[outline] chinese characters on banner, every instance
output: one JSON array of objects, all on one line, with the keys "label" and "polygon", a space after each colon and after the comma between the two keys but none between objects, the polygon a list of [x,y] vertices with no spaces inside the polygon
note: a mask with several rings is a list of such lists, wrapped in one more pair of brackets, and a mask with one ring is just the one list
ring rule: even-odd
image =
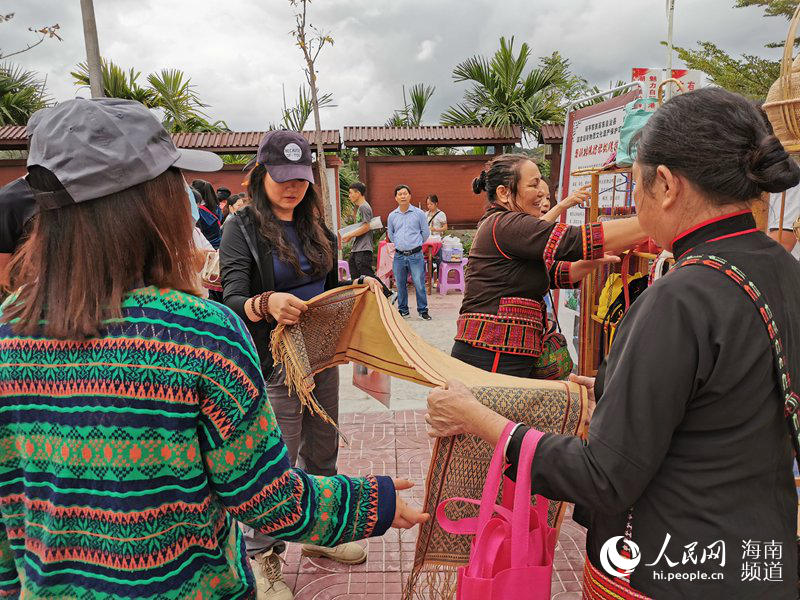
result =
[{"label": "chinese characters on banner", "polygon": [[[632,81],[639,81],[643,82],[642,87],[648,98],[657,98],[657,90],[660,83],[666,79],[666,69],[650,68],[632,68]],[[697,70],[677,69],[672,69],[672,78],[679,80],[683,85],[684,91],[688,92],[701,87],[704,75],[701,71]],[[673,95],[679,91],[676,85],[671,85]],[[637,97],[642,97],[641,90]]]},{"label": "chinese characters on banner", "polygon": [[[591,176],[572,176],[573,171],[599,167],[606,164],[616,152],[619,141],[619,131],[624,119],[626,104],[635,98],[636,90],[621,96],[571,113],[569,131],[565,131],[565,157],[564,184],[565,192],[561,194],[562,199],[582,186],[590,184]],[[562,331],[567,340],[567,345],[574,362],[578,364],[578,337],[580,330],[580,290],[559,290],[557,308]],[[601,207],[620,206],[631,201],[627,192],[627,175],[608,175],[600,177],[600,189],[599,202]],[[566,212],[566,224],[581,225],[585,222],[585,208],[573,207]]]}]

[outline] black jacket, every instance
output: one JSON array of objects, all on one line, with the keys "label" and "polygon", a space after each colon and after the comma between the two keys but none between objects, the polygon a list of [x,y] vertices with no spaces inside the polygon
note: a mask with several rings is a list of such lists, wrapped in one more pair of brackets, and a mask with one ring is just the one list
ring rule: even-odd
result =
[{"label": "black jacket", "polygon": [[[275,289],[272,249],[271,243],[258,232],[251,207],[246,207],[231,216],[223,229],[222,238],[219,250],[220,268],[223,291],[223,302],[243,319],[252,336],[261,361],[262,371],[266,379],[270,375],[274,364],[269,348],[269,337],[276,324],[272,321],[251,322],[247,317],[244,308],[245,302],[250,298],[261,293]],[[338,282],[338,265],[334,264],[325,281],[325,290],[352,283],[349,281]],[[338,255],[336,239],[326,227],[326,232],[331,242],[334,257]]]}]

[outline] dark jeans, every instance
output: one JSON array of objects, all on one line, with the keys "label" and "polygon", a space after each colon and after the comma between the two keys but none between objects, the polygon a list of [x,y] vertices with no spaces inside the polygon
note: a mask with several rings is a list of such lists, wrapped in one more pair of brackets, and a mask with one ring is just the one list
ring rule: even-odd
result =
[{"label": "dark jeans", "polygon": [[424,314],[428,312],[427,299],[425,284],[425,262],[423,254],[421,251],[407,257],[397,252],[393,261],[393,270],[398,292],[398,308],[400,312],[409,312],[407,279],[410,272],[415,287],[417,308],[418,314]]},{"label": "dark jeans", "polygon": [[359,251],[351,252],[348,261],[351,279],[354,280],[361,276],[376,277],[372,266],[373,258],[373,253],[370,249],[365,251]]},{"label": "dark jeans", "polygon": [[475,347],[461,341],[455,341],[451,352],[451,356],[471,365],[486,371],[527,378],[531,378],[536,360],[532,357],[493,351]]}]

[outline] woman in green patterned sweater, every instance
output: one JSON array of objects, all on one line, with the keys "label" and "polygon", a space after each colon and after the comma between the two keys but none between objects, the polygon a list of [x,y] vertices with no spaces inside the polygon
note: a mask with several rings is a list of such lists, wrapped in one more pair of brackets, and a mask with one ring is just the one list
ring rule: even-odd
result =
[{"label": "woman in green patterned sweater", "polygon": [[254,582],[236,521],[244,522],[276,538],[331,545],[383,534],[390,526],[408,528],[428,518],[395,496],[411,483],[383,477],[314,477],[291,467],[265,389],[256,351],[245,325],[230,309],[196,296],[187,193],[179,167],[201,170],[219,168],[219,158],[179,153],[158,121],[139,103],[114,99],[75,99],[46,110],[36,118],[28,161],[29,179],[40,207],[29,238],[12,261],[12,280],[17,292],[2,307],[0,334],[0,598],[253,598]]}]

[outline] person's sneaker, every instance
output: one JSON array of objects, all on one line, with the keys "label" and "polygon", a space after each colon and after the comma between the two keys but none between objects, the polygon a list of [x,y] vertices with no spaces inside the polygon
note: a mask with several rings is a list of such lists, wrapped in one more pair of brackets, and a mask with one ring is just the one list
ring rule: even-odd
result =
[{"label": "person's sneaker", "polygon": [[406,318],[404,317],[408,317],[410,313],[408,312],[410,311],[399,311],[400,316]]},{"label": "person's sneaker", "polygon": [[367,551],[360,544],[353,542],[348,542],[331,548],[313,545],[303,545],[302,550],[302,555],[309,557],[318,557],[327,558],[345,564],[351,565],[360,564],[366,561],[367,557]]},{"label": "person's sneaker", "polygon": [[285,582],[282,573],[282,558],[271,549],[259,554],[251,559],[251,563],[256,583],[256,600],[293,600],[294,596],[292,591]]},{"label": "person's sneaker", "polygon": [[427,311],[426,313],[420,313],[420,318],[427,321],[432,320],[432,318]]}]

